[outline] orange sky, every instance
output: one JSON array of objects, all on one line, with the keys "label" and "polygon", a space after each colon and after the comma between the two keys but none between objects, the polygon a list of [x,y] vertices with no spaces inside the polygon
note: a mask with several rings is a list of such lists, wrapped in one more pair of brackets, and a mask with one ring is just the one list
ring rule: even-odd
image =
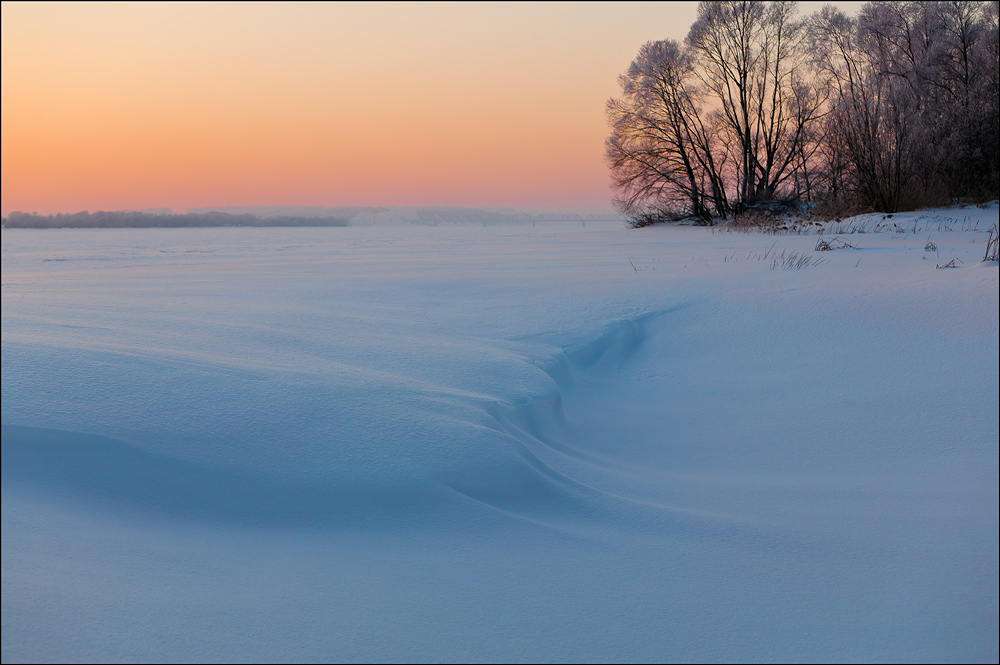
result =
[{"label": "orange sky", "polygon": [[[606,99],[618,93],[616,80],[645,40],[684,37],[696,14],[696,3],[405,4],[165,4],[2,3],[2,211],[72,212],[83,210],[236,205],[468,205],[609,210],[608,172],[602,160]],[[803,3],[803,11],[814,11],[821,3]]]}]

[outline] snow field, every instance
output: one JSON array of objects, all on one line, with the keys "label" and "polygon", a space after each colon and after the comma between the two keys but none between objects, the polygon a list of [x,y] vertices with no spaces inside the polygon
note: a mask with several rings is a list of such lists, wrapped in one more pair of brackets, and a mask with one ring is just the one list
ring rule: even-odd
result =
[{"label": "snow field", "polygon": [[[3,660],[610,660],[997,660],[998,589],[998,281],[996,264],[978,264],[995,208],[900,215],[900,226],[919,231],[842,234],[859,248],[814,252],[818,236],[723,233],[697,228],[447,228],[4,230],[2,306],[3,528]],[[800,269],[773,267],[782,251],[824,260]],[[959,268],[935,269],[955,257]],[[938,251],[923,251],[930,234]]]}]

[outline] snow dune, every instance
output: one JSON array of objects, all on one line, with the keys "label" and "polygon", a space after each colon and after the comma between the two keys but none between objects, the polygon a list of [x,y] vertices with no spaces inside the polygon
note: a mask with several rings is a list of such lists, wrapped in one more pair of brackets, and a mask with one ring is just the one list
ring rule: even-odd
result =
[{"label": "snow dune", "polygon": [[[729,234],[696,228],[443,228],[4,230],[2,304],[3,660],[342,660],[379,661],[996,660],[998,656],[998,281],[996,264],[979,264],[995,206],[897,215],[900,231],[842,235],[858,247],[815,253],[816,235]],[[797,270],[774,266],[774,257],[795,251],[824,261]]]}]

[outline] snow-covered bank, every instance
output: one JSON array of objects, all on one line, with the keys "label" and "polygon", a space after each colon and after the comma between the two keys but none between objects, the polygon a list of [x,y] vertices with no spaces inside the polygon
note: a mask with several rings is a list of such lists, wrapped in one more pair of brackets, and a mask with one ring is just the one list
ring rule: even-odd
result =
[{"label": "snow-covered bank", "polygon": [[[852,234],[856,248],[814,253],[817,236],[728,234],[697,228],[398,228],[3,231],[3,660],[822,660],[997,660],[998,281],[996,264],[978,264],[988,222],[976,231],[932,231],[937,252],[924,252],[928,232]],[[824,262],[795,270],[773,265],[779,254],[806,253]],[[994,209],[970,213],[997,221]],[[958,269],[935,269],[955,257]]]}]

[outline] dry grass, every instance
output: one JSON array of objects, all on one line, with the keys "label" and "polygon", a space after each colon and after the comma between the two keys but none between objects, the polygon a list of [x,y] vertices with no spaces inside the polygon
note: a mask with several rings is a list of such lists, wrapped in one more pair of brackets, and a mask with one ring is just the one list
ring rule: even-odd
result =
[{"label": "dry grass", "polygon": [[856,245],[844,240],[839,237],[836,237],[831,240],[827,240],[822,238],[816,243],[815,251],[831,251],[836,249],[849,248],[856,248]]},{"label": "dry grass", "polygon": [[989,231],[989,237],[987,243],[983,261],[987,261],[998,262],[998,251],[1000,251],[1000,233],[996,224],[993,224]]},{"label": "dry grass", "polygon": [[707,221],[683,211],[667,209],[665,210],[644,212],[631,214],[627,218],[627,223],[630,228],[639,228],[666,223],[676,223],[696,225],[712,225],[711,220]]},{"label": "dry grass", "polygon": [[782,253],[774,258],[772,262],[771,269],[801,269],[810,266],[817,266],[829,261],[822,259],[817,259],[810,254],[793,251],[787,253],[783,250]]},{"label": "dry grass", "polygon": [[777,213],[761,210],[750,210],[733,215],[718,228],[722,231],[753,232],[768,234],[799,234],[812,232],[822,227],[822,223],[812,218],[788,213]]}]

